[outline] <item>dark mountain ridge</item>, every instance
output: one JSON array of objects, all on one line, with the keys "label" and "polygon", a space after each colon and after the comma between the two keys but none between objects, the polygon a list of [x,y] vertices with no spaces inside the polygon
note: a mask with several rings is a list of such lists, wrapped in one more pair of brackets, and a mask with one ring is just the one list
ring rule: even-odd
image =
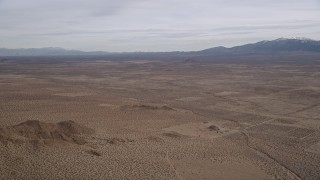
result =
[{"label": "dark mountain ridge", "polygon": [[219,47],[211,48],[200,51],[200,52],[205,53],[260,53],[281,52],[303,51],[308,52],[320,52],[320,41],[317,41],[309,39],[303,38],[297,39],[293,39],[279,38],[279,39],[268,41],[262,41],[255,43],[232,47],[231,48]]},{"label": "dark mountain ridge", "polygon": [[273,40],[269,41],[260,41],[260,42],[227,48],[222,46],[211,48],[199,51],[191,51],[157,52],[133,52],[113,53],[101,51],[88,52],[76,50],[68,50],[61,48],[52,47],[46,48],[15,49],[0,48],[0,56],[61,56],[74,55],[78,56],[85,55],[94,55],[103,56],[107,55],[116,56],[167,56],[203,56],[218,55],[251,54],[268,54],[272,53],[289,52],[307,52],[320,53],[320,41],[313,40],[304,38],[289,39],[283,38]]}]

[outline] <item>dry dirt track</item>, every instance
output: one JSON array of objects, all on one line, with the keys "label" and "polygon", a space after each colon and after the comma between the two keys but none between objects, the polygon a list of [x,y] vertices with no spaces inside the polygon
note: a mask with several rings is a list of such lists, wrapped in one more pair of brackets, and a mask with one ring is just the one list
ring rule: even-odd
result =
[{"label": "dry dirt track", "polygon": [[[19,57],[0,62],[0,179],[320,179],[320,61],[273,61],[268,63],[239,61],[239,62],[208,61],[193,62],[177,60],[167,61],[119,61],[100,59],[72,60],[62,60],[54,61],[43,58],[27,59]],[[96,133],[72,134],[74,127],[84,127],[92,128]],[[61,121],[73,122],[77,124],[64,126],[63,131],[54,124]],[[28,120],[38,120],[27,122],[27,130],[17,125]]]}]

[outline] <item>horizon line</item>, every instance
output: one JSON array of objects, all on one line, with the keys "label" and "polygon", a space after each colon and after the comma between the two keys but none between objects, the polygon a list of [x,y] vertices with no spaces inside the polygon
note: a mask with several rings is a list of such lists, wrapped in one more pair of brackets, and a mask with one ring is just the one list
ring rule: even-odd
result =
[{"label": "horizon line", "polygon": [[185,50],[161,51],[142,51],[144,50],[138,51],[114,51],[100,50],[90,51],[75,49],[71,49],[60,47],[49,46],[45,47],[41,47],[23,48],[12,48],[0,47],[0,49],[15,50],[23,50],[38,49],[36,50],[43,49],[58,49],[68,51],[79,51],[85,53],[93,53],[97,52],[104,53],[159,53],[178,52],[194,52],[201,51],[214,48],[220,47],[229,49],[232,48],[245,45],[258,43],[261,42],[267,42],[279,40],[301,40],[316,41],[320,41],[320,40],[310,39],[312,38],[300,37],[295,37],[287,38],[282,37],[278,38],[270,40],[261,40],[253,42],[244,43],[239,45],[229,46],[221,46],[223,45],[210,47],[204,49],[194,50]]}]

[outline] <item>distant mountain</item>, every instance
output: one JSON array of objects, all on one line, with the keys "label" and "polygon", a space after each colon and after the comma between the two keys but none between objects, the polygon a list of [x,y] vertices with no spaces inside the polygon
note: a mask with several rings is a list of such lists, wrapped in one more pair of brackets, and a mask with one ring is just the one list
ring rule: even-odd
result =
[{"label": "distant mountain", "polygon": [[67,50],[62,48],[56,47],[48,47],[46,48],[39,48],[19,49],[12,49],[0,48],[0,55],[3,56],[47,56],[66,55],[103,55],[108,53],[106,52],[99,51],[93,52],[87,52],[76,50]]},{"label": "distant mountain", "polygon": [[211,48],[200,51],[198,52],[203,53],[205,54],[208,53],[210,54],[211,53],[226,53],[230,52],[230,48],[227,48],[222,46],[218,46],[218,47]]},{"label": "distant mountain", "polygon": [[53,47],[45,48],[18,49],[12,49],[0,48],[0,56],[56,56],[60,55],[64,56],[69,55],[106,55],[121,56],[144,57],[169,56],[173,57],[194,56],[206,56],[235,54],[254,54],[267,53],[292,52],[315,52],[320,53],[320,41],[313,40],[304,38],[289,39],[283,38],[278,39],[269,41],[260,41],[260,42],[227,48],[222,46],[211,48],[200,51],[180,52],[176,51],[174,52],[144,52],[122,53],[110,53],[101,51],[91,52],[87,52],[75,50],[67,50],[60,48]]},{"label": "distant mountain", "polygon": [[249,44],[241,46],[233,47],[232,50],[239,51],[250,51],[257,52],[261,51],[268,52],[291,51],[303,51],[320,52],[320,41],[316,41],[309,39],[287,39],[281,38],[271,41],[263,41],[253,44]]},{"label": "distant mountain", "polygon": [[237,46],[231,48],[219,47],[212,48],[201,51],[199,52],[206,53],[213,53],[211,54],[218,53],[263,53],[284,52],[302,51],[307,52],[320,52],[320,41],[317,41],[309,39],[303,38],[289,39],[283,38],[279,38],[279,39],[268,41],[261,41],[256,43]]}]

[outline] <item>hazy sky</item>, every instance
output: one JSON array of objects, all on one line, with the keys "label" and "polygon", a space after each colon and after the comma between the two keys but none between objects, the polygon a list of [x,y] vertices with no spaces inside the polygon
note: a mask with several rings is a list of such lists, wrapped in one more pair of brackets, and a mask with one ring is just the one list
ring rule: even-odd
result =
[{"label": "hazy sky", "polygon": [[220,45],[231,46],[268,39],[266,40],[282,37],[305,37],[320,40],[320,0],[0,0],[0,47],[13,48],[48,47],[61,47],[69,49],[77,49],[89,51],[95,50],[114,51],[162,51],[185,50],[198,50]]}]

